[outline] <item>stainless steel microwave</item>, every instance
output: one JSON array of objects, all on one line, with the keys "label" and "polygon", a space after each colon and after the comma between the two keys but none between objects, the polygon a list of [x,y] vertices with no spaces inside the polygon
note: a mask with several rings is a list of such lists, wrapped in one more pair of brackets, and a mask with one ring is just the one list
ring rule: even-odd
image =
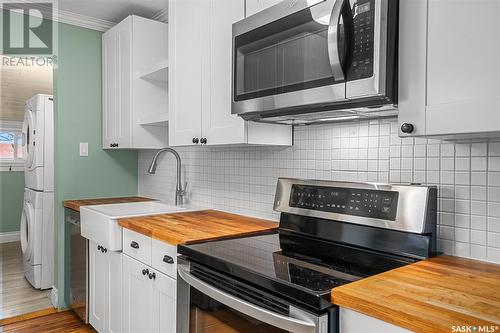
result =
[{"label": "stainless steel microwave", "polygon": [[233,24],[232,109],[232,113],[237,114],[248,120],[293,124],[304,124],[325,121],[380,117],[396,114],[397,100],[397,72],[398,0],[286,0]]}]

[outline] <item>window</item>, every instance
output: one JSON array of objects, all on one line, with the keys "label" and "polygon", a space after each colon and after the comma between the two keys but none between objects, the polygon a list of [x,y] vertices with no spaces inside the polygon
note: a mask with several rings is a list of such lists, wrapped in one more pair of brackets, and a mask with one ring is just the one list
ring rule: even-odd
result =
[{"label": "window", "polygon": [[0,122],[0,167],[4,170],[11,170],[13,166],[17,169],[23,166],[22,132],[21,129],[23,123],[15,122]]}]

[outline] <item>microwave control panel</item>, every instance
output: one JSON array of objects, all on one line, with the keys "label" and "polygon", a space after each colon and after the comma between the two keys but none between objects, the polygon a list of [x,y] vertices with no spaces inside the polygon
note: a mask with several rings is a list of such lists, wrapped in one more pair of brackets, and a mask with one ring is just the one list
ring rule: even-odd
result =
[{"label": "microwave control panel", "polygon": [[352,64],[348,74],[348,79],[349,81],[372,77],[373,73],[374,63],[374,32],[375,10],[375,0],[357,0],[354,4],[352,10],[354,30],[353,36],[354,42],[353,40],[354,47],[352,51]]},{"label": "microwave control panel", "polygon": [[299,208],[344,214],[358,216],[376,218],[395,221],[398,203],[399,193],[395,191],[374,190],[364,189],[333,187],[292,184],[292,187],[289,200],[289,206]]}]

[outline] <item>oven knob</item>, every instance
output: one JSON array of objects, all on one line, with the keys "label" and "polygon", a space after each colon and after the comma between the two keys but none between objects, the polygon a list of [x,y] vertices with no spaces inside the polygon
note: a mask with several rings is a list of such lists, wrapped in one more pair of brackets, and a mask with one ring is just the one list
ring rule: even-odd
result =
[{"label": "oven knob", "polygon": [[401,126],[401,131],[404,133],[412,133],[414,130],[414,126],[412,124],[408,123],[403,123]]}]

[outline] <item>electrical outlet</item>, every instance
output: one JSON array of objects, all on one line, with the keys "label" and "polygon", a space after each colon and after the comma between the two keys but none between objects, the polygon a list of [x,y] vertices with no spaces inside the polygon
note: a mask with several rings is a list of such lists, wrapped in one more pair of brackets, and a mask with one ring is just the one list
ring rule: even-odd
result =
[{"label": "electrical outlet", "polygon": [[80,143],[79,149],[79,153],[81,157],[85,157],[89,155],[88,144],[88,143],[84,142],[86,143]]}]

